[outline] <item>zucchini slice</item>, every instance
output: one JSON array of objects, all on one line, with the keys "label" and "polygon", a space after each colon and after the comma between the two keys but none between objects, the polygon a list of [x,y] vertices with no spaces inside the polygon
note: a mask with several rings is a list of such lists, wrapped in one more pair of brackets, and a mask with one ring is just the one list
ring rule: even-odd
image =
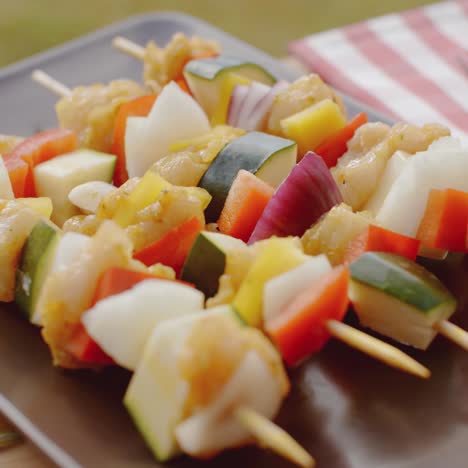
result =
[{"label": "zucchini slice", "polygon": [[69,192],[77,186],[90,181],[97,181],[112,182],[116,159],[115,155],[108,154],[86,149],[82,149],[74,152],[59,156],[37,165],[34,169],[34,178],[38,196],[48,197],[52,200],[53,206],[52,221],[61,227],[65,221],[72,216],[80,213],[79,209],[74,206],[68,199]]},{"label": "zucchini slice", "polygon": [[43,284],[53,264],[54,256],[61,234],[60,230],[53,224],[41,220],[32,230],[25,243],[16,273],[15,300],[21,311],[26,315],[29,320],[32,320],[39,295]]},{"label": "zucchini slice", "polygon": [[456,308],[456,300],[443,284],[431,273],[418,264],[398,255],[379,252],[367,252],[350,265],[351,278],[349,296],[359,317],[361,324],[398,341],[422,349],[427,349],[437,333],[433,328],[434,324],[442,320],[448,319],[454,312]]},{"label": "zucchini slice", "polygon": [[234,140],[223,148],[205,173],[198,185],[207,190],[213,197],[206,211],[207,222],[216,222],[222,210],[230,188],[239,171],[243,169],[253,173],[262,180],[276,188],[288,175],[296,163],[297,153],[297,146],[294,141],[260,132],[251,132]]},{"label": "zucchini slice", "polygon": [[258,64],[238,58],[222,55],[216,57],[189,61],[185,66],[184,71],[184,76],[192,93],[210,118],[214,115],[223,98],[223,94],[226,90],[225,81],[232,74],[269,85],[272,85],[277,81],[271,74]]},{"label": "zucchini slice", "polygon": [[233,255],[241,249],[247,248],[241,240],[225,235],[217,233],[203,231],[197,237],[188,255],[182,270],[181,279],[188,282],[192,283],[205,294],[206,298],[210,298],[217,293],[219,286],[219,278],[225,271],[229,255]]}]

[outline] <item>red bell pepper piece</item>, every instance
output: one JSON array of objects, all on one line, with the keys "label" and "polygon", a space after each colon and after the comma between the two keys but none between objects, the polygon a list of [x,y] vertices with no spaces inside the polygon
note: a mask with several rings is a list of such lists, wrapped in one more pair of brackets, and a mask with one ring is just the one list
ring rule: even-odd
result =
[{"label": "red bell pepper piece", "polygon": [[420,241],[383,228],[375,225],[369,225],[366,229],[355,238],[348,246],[345,252],[344,259],[344,263],[350,263],[364,253],[369,251],[393,253],[410,259],[415,261],[420,245]]},{"label": "red bell pepper piece", "polygon": [[86,363],[100,365],[114,365],[115,363],[111,357],[107,355],[88,333],[81,322],[76,327],[71,338],[66,346],[66,350],[73,356],[80,361]]},{"label": "red bell pepper piece", "polygon": [[334,167],[337,163],[338,159],[347,151],[347,143],[354,135],[357,129],[368,121],[366,113],[360,113],[353,118],[347,125],[323,141],[314,151],[317,154],[322,157],[329,168]]},{"label": "red bell pepper piece", "polygon": [[24,162],[21,158],[17,158],[9,157],[7,155],[3,157],[5,166],[8,172],[9,178],[11,183],[12,189],[16,198],[21,198],[25,196],[25,189],[26,179],[28,175],[29,169],[28,164]]},{"label": "red bell pepper piece", "polygon": [[131,270],[125,268],[115,267],[107,270],[103,273],[98,281],[92,305],[94,306],[97,302],[107,297],[121,293],[131,288],[142,281],[149,279],[162,279],[159,277],[150,273]]},{"label": "red bell pepper piece", "polygon": [[26,139],[21,143],[10,153],[4,156],[5,165],[8,170],[14,193],[16,198],[25,197],[35,197],[36,195],[33,170],[35,166],[59,155],[67,153],[76,150],[78,146],[78,142],[76,134],[68,129],[51,129],[32,136]]},{"label": "red bell pepper piece", "polygon": [[282,314],[276,317],[270,322],[265,323],[265,329],[279,349],[286,363],[291,366],[297,364],[312,354],[321,350],[331,336],[327,330],[326,325],[327,321],[333,319],[340,321],[344,318],[349,302],[348,295],[349,272],[346,266],[338,266],[319,281],[313,284],[298,295],[285,309]]},{"label": "red bell pepper piece", "polygon": [[245,170],[240,170],[231,186],[218,222],[220,232],[240,239],[247,243],[255,227],[267,204],[273,195],[275,189],[251,173]]},{"label": "red bell pepper piece", "polygon": [[139,117],[146,117],[149,113],[158,95],[146,95],[134,99],[120,106],[115,122],[112,147],[111,152],[117,156],[113,181],[116,186],[120,186],[128,180],[128,175],[126,167],[125,148],[125,140],[126,122],[128,117],[136,116]]},{"label": "red bell pepper piece", "polygon": [[466,243],[468,219],[468,193],[452,189],[440,190],[433,189],[430,193],[428,199],[425,212],[418,229],[416,237],[421,240],[422,244],[429,247],[453,251],[463,252],[467,251]]},{"label": "red bell pepper piece", "polygon": [[197,236],[204,227],[203,223],[197,218],[194,217],[172,229],[164,236],[147,247],[134,254],[134,258],[149,266],[159,263],[172,267],[178,276],[179,276],[188,254]]}]

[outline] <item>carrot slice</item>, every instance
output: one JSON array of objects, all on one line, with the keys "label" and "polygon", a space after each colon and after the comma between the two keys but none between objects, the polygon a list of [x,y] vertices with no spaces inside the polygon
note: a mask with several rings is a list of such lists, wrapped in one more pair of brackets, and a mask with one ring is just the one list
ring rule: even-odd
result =
[{"label": "carrot slice", "polygon": [[199,233],[205,227],[199,219],[194,217],[169,231],[166,235],[149,246],[136,253],[133,257],[148,266],[160,263],[172,267],[175,271],[177,276],[179,276],[188,254],[195,240]]},{"label": "carrot slice", "polygon": [[279,349],[286,363],[291,366],[297,364],[312,354],[321,350],[331,336],[326,327],[326,322],[331,319],[342,320],[346,312],[349,302],[347,293],[349,280],[349,272],[346,266],[338,266],[323,278],[300,293],[285,309],[282,314],[276,317],[269,323],[265,323],[265,329]]},{"label": "carrot slice", "polygon": [[360,113],[353,118],[346,126],[339,130],[334,134],[327,138],[314,150],[316,154],[322,157],[329,168],[334,167],[337,163],[338,159],[347,151],[347,143],[354,135],[357,129],[368,121],[366,113]]},{"label": "carrot slice", "polygon": [[253,174],[245,170],[240,170],[231,186],[218,222],[219,230],[223,233],[240,239],[247,243],[258,221],[274,192],[273,188],[265,182],[261,180]]},{"label": "carrot slice", "polygon": [[370,225],[353,240],[350,243],[346,249],[344,256],[344,263],[350,263],[367,251],[376,251],[392,253],[406,257],[415,261],[420,245],[420,241],[383,228],[375,225]]},{"label": "carrot slice", "polygon": [[452,189],[440,190],[433,189],[430,193],[428,199],[425,212],[418,229],[416,237],[421,240],[422,244],[432,248],[437,248],[452,251],[458,251],[463,252],[467,250],[466,245],[468,218],[468,193]]}]

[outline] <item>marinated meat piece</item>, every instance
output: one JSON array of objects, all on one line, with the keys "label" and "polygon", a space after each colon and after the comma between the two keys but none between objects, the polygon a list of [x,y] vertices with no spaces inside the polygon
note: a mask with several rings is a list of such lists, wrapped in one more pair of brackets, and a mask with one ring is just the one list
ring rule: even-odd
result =
[{"label": "marinated meat piece", "polygon": [[120,105],[146,93],[145,89],[135,82],[128,80],[115,80],[106,85],[100,83],[89,86],[81,86],[74,89],[70,95],[60,99],[56,105],[56,112],[60,126],[72,130],[78,135],[80,146],[110,153],[112,142],[115,120]]},{"label": "marinated meat piece", "polygon": [[41,218],[39,214],[21,203],[13,200],[10,201],[0,200],[0,302],[9,302],[13,301],[15,284],[16,270],[21,252],[25,242],[31,231],[35,225]]},{"label": "marinated meat piece", "polygon": [[308,230],[304,234],[301,238],[305,254],[312,255],[326,254],[331,264],[335,266],[343,263],[344,256],[346,249],[351,241],[371,224],[377,224],[372,216],[367,212],[353,213],[349,206],[343,203],[333,208]]},{"label": "marinated meat piece", "polygon": [[[134,251],[138,251],[164,236],[170,229],[181,224],[191,218],[196,217],[203,223],[205,222],[204,215],[205,202],[207,194],[203,189],[196,187],[187,187],[171,186],[162,192],[158,199],[138,212],[131,224],[125,227],[126,232],[133,244]],[[123,185],[103,198],[95,215],[81,215],[70,218],[63,226],[63,231],[71,231],[89,235],[95,234],[103,221],[113,218],[117,209],[125,198],[129,196],[135,188],[140,180],[139,178],[131,178]]]},{"label": "marinated meat piece", "polygon": [[180,79],[184,65],[191,59],[197,56],[213,54],[214,55],[220,53],[220,46],[214,41],[209,41],[196,36],[189,38],[181,33],[177,33],[172,38],[170,42],[163,48],[158,47],[154,41],[150,41],[146,47],[144,61],[144,82],[155,90],[173,80]]},{"label": "marinated meat piece", "polygon": [[438,124],[428,124],[421,127],[401,122],[396,124],[390,129],[387,125],[380,123],[369,123],[360,127],[348,145],[349,150],[339,159],[336,167],[332,169],[332,174],[340,189],[344,202],[351,206],[355,211],[362,208],[375,190],[386,166],[388,160],[396,151],[401,150],[411,155],[427,149],[433,141],[450,134],[448,129]]},{"label": "marinated meat piece", "polygon": [[227,126],[217,126],[208,134],[189,142],[181,143],[177,152],[168,155],[158,161],[152,166],[151,170],[161,175],[164,179],[173,184],[183,186],[197,186],[206,171],[211,163],[224,146],[236,138],[244,134],[244,130]]}]

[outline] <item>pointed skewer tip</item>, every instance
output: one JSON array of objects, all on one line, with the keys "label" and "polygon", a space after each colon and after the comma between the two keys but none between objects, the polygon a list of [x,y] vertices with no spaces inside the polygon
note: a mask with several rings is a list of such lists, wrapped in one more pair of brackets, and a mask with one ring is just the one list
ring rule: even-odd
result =
[{"label": "pointed skewer tip", "polygon": [[32,80],[38,83],[42,86],[61,97],[65,97],[71,95],[71,90],[65,85],[43,71],[39,69],[37,69],[32,72],[31,76]]},{"label": "pointed skewer tip", "polygon": [[124,53],[132,56],[139,60],[144,60],[145,54],[145,48],[134,42],[124,37],[120,36],[113,37],[112,43],[113,47],[120,51]]},{"label": "pointed skewer tip", "polygon": [[468,332],[460,327],[446,320],[444,320],[439,322],[434,325],[434,329],[451,341],[459,346],[466,351],[468,351]]},{"label": "pointed skewer tip", "polygon": [[402,351],[395,347],[350,326],[336,320],[329,320],[326,324],[329,333],[336,338],[354,348],[390,366],[425,379],[429,378],[431,374],[430,370]]},{"label": "pointed skewer tip", "polygon": [[316,465],[314,458],[289,434],[273,422],[261,414],[249,408],[241,407],[236,410],[235,415],[240,423],[256,438],[259,444],[269,448],[281,456],[302,467],[307,468],[314,468]]}]

